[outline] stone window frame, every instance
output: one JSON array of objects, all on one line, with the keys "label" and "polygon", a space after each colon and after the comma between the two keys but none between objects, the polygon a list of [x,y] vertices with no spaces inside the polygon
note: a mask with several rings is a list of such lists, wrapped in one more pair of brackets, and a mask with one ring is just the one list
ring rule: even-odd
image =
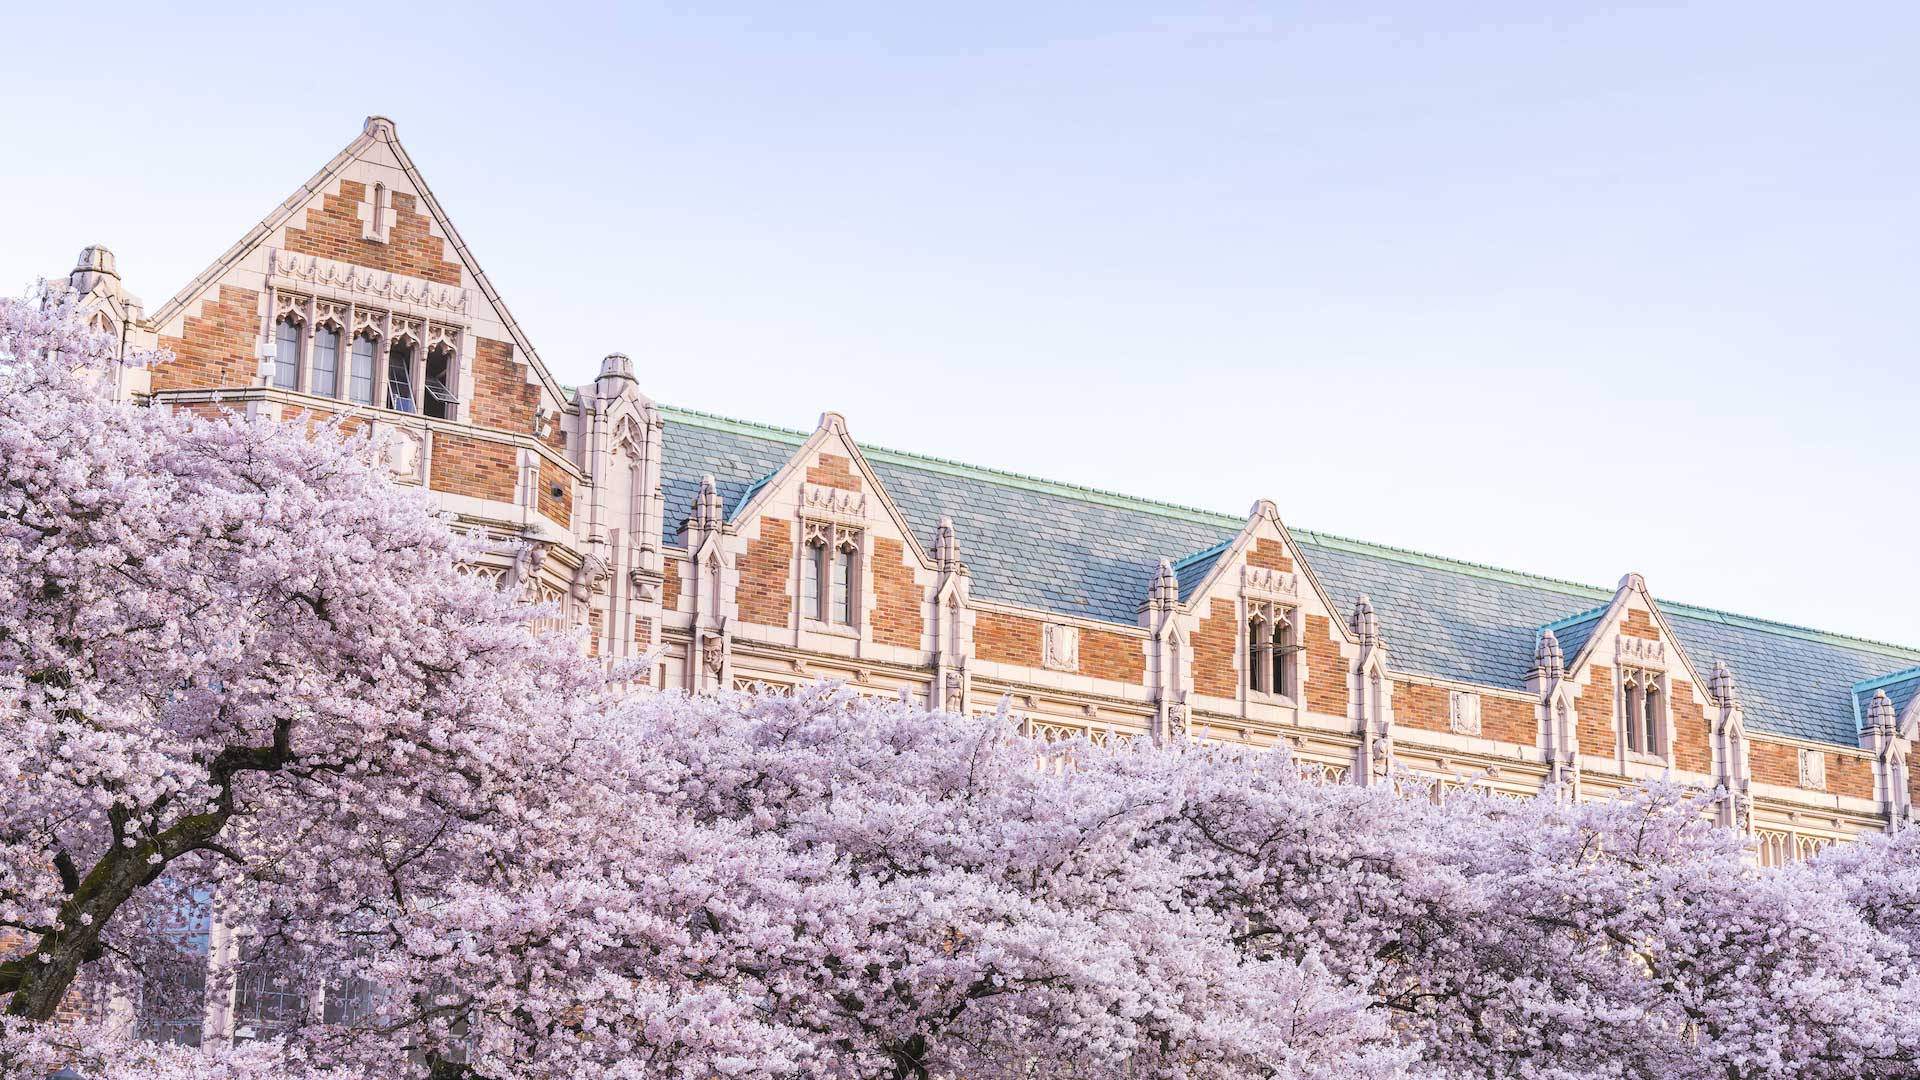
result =
[{"label": "stone window frame", "polygon": [[[271,373],[267,377],[267,386],[338,403],[344,407],[374,408],[432,419],[462,422],[467,403],[458,397],[457,389],[472,331],[467,324],[426,315],[412,315],[356,300],[337,300],[310,293],[284,289],[273,289],[267,339],[277,347],[279,328],[284,323],[299,326],[294,387],[280,387]],[[324,394],[314,386],[313,363],[316,333],[325,326],[339,334],[333,392]],[[371,403],[352,400],[352,354],[356,343],[364,337],[374,343]],[[389,375],[394,347],[403,344],[410,345],[408,388],[412,409],[397,408]],[[436,356],[445,356],[445,376],[437,385],[427,375]],[[444,413],[437,416],[428,411],[429,399]]]},{"label": "stone window frame", "polygon": [[[1242,689],[1250,701],[1293,706],[1300,697],[1304,645],[1299,604],[1275,598],[1247,597],[1243,604],[1240,653],[1243,666]],[[1284,633],[1286,640],[1282,641],[1271,631],[1256,633],[1256,625],[1271,626]],[[1282,662],[1280,686],[1274,687],[1276,655]]]},{"label": "stone window frame", "polygon": [[[1627,759],[1648,764],[1670,764],[1672,741],[1671,705],[1671,682],[1666,672],[1649,667],[1623,666],[1619,675],[1616,713],[1621,752]],[[1648,689],[1653,691],[1652,702],[1648,700]]]},{"label": "stone window frame", "polygon": [[[796,547],[795,606],[799,626],[808,631],[851,637],[859,636],[865,623],[864,613],[867,581],[866,557],[869,545],[865,526],[822,517],[802,516],[800,520],[800,540]],[[847,568],[847,621],[841,621],[833,617],[832,574],[838,554],[851,555]],[[808,565],[814,568],[816,587],[813,608],[809,611],[805,585]]]}]

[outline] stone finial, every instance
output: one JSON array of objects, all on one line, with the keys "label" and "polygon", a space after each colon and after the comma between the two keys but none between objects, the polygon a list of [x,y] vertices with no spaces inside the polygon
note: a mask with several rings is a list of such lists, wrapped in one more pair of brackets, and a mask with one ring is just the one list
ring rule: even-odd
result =
[{"label": "stone finial", "polygon": [[1898,722],[1893,703],[1884,689],[1877,689],[1869,704],[1866,719],[1867,730],[1890,734],[1896,731]]},{"label": "stone finial", "polygon": [[709,531],[719,528],[723,521],[721,500],[715,479],[711,473],[702,477],[700,490],[695,502],[691,523],[694,528],[704,531]]},{"label": "stone finial", "polygon": [[634,382],[634,373],[631,359],[625,354],[616,352],[606,355],[601,364],[598,379],[622,379]]},{"label": "stone finial", "polygon": [[383,116],[374,115],[366,117],[363,127],[364,134],[380,138],[393,139],[397,134],[394,122],[390,119]]},{"label": "stone finial", "polygon": [[1644,577],[1636,572],[1630,572],[1623,576],[1619,583],[1618,589],[1629,589],[1643,593],[1648,591]]},{"label": "stone finial", "polygon": [[960,552],[954,527],[950,518],[943,516],[938,525],[934,555],[938,568],[944,572],[951,572],[958,569],[960,561]]},{"label": "stone finial", "polygon": [[1379,643],[1379,628],[1377,616],[1368,596],[1362,595],[1357,599],[1350,621],[1350,626],[1357,640],[1364,645],[1374,645]]},{"label": "stone finial", "polygon": [[1737,706],[1739,702],[1737,681],[1725,662],[1716,660],[1709,679],[1709,688],[1713,698],[1724,706]]},{"label": "stone finial", "polygon": [[1174,572],[1171,559],[1161,558],[1150,589],[1150,606],[1157,610],[1169,610],[1177,605],[1179,597],[1178,579]]},{"label": "stone finial", "polygon": [[1543,629],[1536,646],[1536,668],[1549,678],[1559,678],[1565,675],[1565,662],[1563,652],[1557,637],[1551,629]]},{"label": "stone finial", "polygon": [[119,279],[115,255],[111,250],[101,245],[89,245],[81,251],[69,276],[69,283],[82,294],[90,293],[101,280],[108,279],[117,283]]}]

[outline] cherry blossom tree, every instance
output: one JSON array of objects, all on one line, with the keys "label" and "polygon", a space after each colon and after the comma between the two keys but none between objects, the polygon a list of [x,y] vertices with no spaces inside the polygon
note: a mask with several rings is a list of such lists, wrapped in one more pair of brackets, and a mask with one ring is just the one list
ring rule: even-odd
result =
[{"label": "cherry blossom tree", "polygon": [[[384,475],[381,444],[340,428],[167,412],[111,401],[96,381],[108,346],[55,305],[7,302],[0,309],[0,927],[15,945],[0,963],[0,1072],[164,1080],[345,1080],[397,1076],[486,1080],[922,1080],[1046,1075],[1177,1080],[1523,1077],[1823,1078],[1920,1075],[1920,842],[1914,829],[1777,870],[1751,866],[1738,836],[1711,824],[1711,793],[1656,783],[1601,801],[1437,793],[1410,774],[1374,787],[1315,783],[1288,756],[1178,740],[1038,741],[1006,713],[952,717],[826,685],[758,695],[617,694],[575,642],[531,633],[530,608],[470,567],[480,545]],[[214,989],[280,995],[285,1011],[238,1045],[170,1046],[120,1024],[55,1022],[63,1003],[100,986],[153,1005],[169,971],[193,969]],[[179,949],[184,913],[215,911],[223,934],[201,954]],[[192,1016],[204,988],[182,978]]]}]

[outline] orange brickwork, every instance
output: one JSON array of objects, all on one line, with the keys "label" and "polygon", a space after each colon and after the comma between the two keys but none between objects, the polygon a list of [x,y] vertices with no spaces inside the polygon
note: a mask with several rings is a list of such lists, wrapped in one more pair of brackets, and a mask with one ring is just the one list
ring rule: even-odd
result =
[{"label": "orange brickwork", "polygon": [[430,486],[435,490],[512,503],[515,494],[518,452],[513,446],[444,432],[433,432]]},{"label": "orange brickwork", "polygon": [[1660,636],[1648,612],[1637,609],[1629,609],[1619,627],[1619,633],[1626,636],[1647,640],[1658,640]]},{"label": "orange brickwork", "polygon": [[173,358],[151,368],[151,387],[154,392],[177,389],[237,388],[258,384],[259,361],[257,352],[263,327],[259,293],[222,284],[217,295],[204,295],[198,313],[185,316],[181,337],[159,337],[158,346],[173,353]]},{"label": "orange brickwork", "polygon": [[806,475],[807,482],[853,492],[862,491],[861,479],[852,469],[852,462],[846,457],[822,453],[819,457],[817,463],[809,468]]},{"label": "orange brickwork", "polygon": [[368,186],[360,182],[342,180],[339,193],[323,195],[320,205],[307,208],[304,229],[289,227],[284,234],[287,251],[326,258],[457,287],[464,283],[461,264],[445,259],[444,241],[431,233],[430,219],[417,211],[415,195],[398,191],[391,192],[388,240],[384,243],[364,237],[366,222],[360,214],[370,214]]},{"label": "orange brickwork", "polygon": [[1614,678],[1612,668],[1604,665],[1591,665],[1589,684],[1581,688],[1576,704],[1578,716],[1576,735],[1581,753],[1606,756],[1616,754],[1617,746],[1614,730]]},{"label": "orange brickwork", "polygon": [[1078,672],[1083,675],[1119,681],[1134,685],[1145,684],[1145,655],[1143,639],[1122,634],[1083,628],[1080,632]]},{"label": "orange brickwork", "polygon": [[977,612],[974,634],[975,653],[980,659],[1039,668],[1042,662],[1042,624],[1036,620],[984,610]]},{"label": "orange brickwork", "polygon": [[1345,717],[1349,702],[1348,663],[1342,655],[1330,619],[1309,613],[1305,619],[1305,654],[1307,665],[1307,681],[1304,691],[1305,704],[1309,710],[1337,717]]},{"label": "orange brickwork", "polygon": [[1245,560],[1246,564],[1259,569],[1273,570],[1291,573],[1294,569],[1294,565],[1286,550],[1284,543],[1277,539],[1259,538],[1247,552]]},{"label": "orange brickwork", "polygon": [[[534,433],[536,426],[536,414],[540,400],[540,387],[528,381],[527,365],[513,361],[513,346],[509,343],[479,337],[475,343],[472,367],[474,380],[472,398],[468,408],[468,418],[474,425],[518,433]],[[549,444],[558,446],[558,423],[549,437]]]},{"label": "orange brickwork", "polygon": [[784,627],[791,625],[793,615],[788,586],[794,554],[794,543],[791,521],[767,517],[761,519],[758,538],[749,540],[744,553],[739,557],[738,610],[743,621],[764,625]]},{"label": "orange brickwork", "polygon": [[663,560],[663,608],[667,611],[678,611],[683,585],[679,560],[669,557]]},{"label": "orange brickwork", "polygon": [[925,630],[924,590],[916,583],[913,569],[906,563],[904,546],[899,540],[875,536],[872,542],[871,562],[874,602],[872,618],[872,637],[875,642],[909,648],[920,648]]},{"label": "orange brickwork", "polygon": [[[1396,681],[1393,685],[1392,705],[1395,725],[1437,732],[1451,732],[1450,690],[1425,684]],[[1538,745],[1539,727],[1533,703],[1526,701],[1482,695],[1480,701],[1481,737],[1528,746]]]},{"label": "orange brickwork", "polygon": [[1712,775],[1711,733],[1708,720],[1701,706],[1695,701],[1693,684],[1675,678],[1671,681],[1668,711],[1672,730],[1675,767],[1679,770],[1704,775]]},{"label": "orange brickwork", "polygon": [[1191,640],[1192,657],[1191,664],[1194,691],[1201,694],[1224,698],[1238,697],[1240,674],[1236,659],[1239,637],[1237,605],[1233,600],[1215,597],[1209,602],[1208,617],[1199,622]]},{"label": "orange brickwork", "polygon": [[564,467],[542,456],[538,464],[538,510],[545,516],[564,528],[570,527],[574,490],[573,478]]}]

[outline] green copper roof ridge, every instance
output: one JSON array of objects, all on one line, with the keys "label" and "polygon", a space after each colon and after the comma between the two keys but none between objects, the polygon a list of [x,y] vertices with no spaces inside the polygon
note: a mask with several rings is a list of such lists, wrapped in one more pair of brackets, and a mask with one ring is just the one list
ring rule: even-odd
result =
[{"label": "green copper roof ridge", "polygon": [[1579,612],[1548,623],[1539,628],[1541,632],[1551,630],[1557,633],[1580,623],[1601,617],[1609,605],[1604,604]]},{"label": "green copper roof ridge", "polygon": [[1171,567],[1177,572],[1202,560],[1219,554],[1231,546],[1235,538],[1231,537],[1215,544],[1188,555],[1174,562]]},{"label": "green copper roof ridge", "polygon": [[[1124,509],[1135,509],[1193,523],[1239,528],[1245,519],[1188,506],[893,449],[859,444],[869,458],[954,476],[982,478],[1041,493],[1055,494]],[[1540,588],[1579,597],[1609,600],[1617,590],[1300,528],[1290,528],[1292,535],[1318,545],[1438,569],[1453,569],[1477,577]],[[1920,661],[1920,648],[1823,630],[1676,601],[1661,601],[1659,606],[1665,612],[1845,647],[1859,647],[1899,658]],[[702,427],[801,444],[811,433],[667,405],[658,406],[664,414]]]},{"label": "green copper roof ridge", "polygon": [[1860,694],[1915,679],[1920,677],[1920,665],[1880,676],[1856,682],[1852,688],[1853,693]]}]

